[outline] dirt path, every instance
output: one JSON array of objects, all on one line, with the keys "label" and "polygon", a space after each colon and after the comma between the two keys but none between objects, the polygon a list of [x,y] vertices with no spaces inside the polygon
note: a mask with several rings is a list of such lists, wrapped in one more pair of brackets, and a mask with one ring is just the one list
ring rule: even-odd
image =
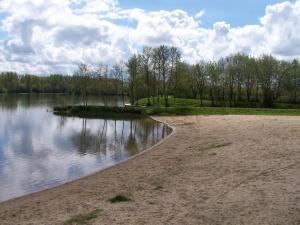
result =
[{"label": "dirt path", "polygon": [[[88,224],[148,224],[152,225],[161,224],[187,224],[240,225],[244,224],[255,225],[300,225],[300,117],[222,116],[191,116],[189,117],[159,117],[160,120],[166,121],[176,128],[176,133],[160,145],[148,152],[134,159],[94,175],[63,186],[0,204],[0,225],[7,225],[28,224],[49,225],[61,224],[75,215],[88,213],[96,209],[102,210],[96,219],[90,220]],[[122,194],[130,197],[133,201],[122,203],[111,204],[106,200],[118,194]]]}]

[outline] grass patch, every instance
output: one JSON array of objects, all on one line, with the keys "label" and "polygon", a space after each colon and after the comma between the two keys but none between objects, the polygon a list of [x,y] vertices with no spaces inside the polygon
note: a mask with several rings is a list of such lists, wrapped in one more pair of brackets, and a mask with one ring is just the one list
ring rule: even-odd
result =
[{"label": "grass patch", "polygon": [[95,210],[91,212],[86,214],[82,214],[75,216],[68,220],[63,223],[63,225],[83,225],[87,224],[90,221],[97,218],[99,214],[102,210],[98,209]]},{"label": "grass patch", "polygon": [[[199,99],[194,99],[176,98],[172,97],[174,96],[169,96],[168,101],[170,107],[201,107],[201,103]],[[164,100],[162,96],[158,99],[160,100],[158,102],[157,95],[154,99],[150,98],[150,102],[152,106],[164,106]],[[136,103],[136,105],[143,106],[149,106],[148,103],[148,99],[146,98],[142,98],[144,99],[139,99]],[[203,102],[202,106],[211,106],[211,101],[207,100],[203,100]]]},{"label": "grass patch", "polygon": [[165,116],[172,115],[227,115],[274,115],[281,116],[279,115],[286,116],[300,116],[300,109],[278,109],[256,108],[234,108],[212,107],[166,107],[168,108],[162,107],[148,107],[145,112],[149,115],[167,115]]},{"label": "grass patch", "polygon": [[125,202],[131,201],[131,199],[123,195],[116,195],[115,197],[111,198],[108,200],[110,203],[114,203]]},{"label": "grass patch", "polygon": [[300,116],[300,104],[275,104],[276,108],[255,108],[257,107],[250,108],[246,106],[239,107],[211,107],[211,101],[205,100],[204,99],[202,107],[199,99],[194,99],[176,98],[175,100],[173,96],[169,96],[169,107],[164,107],[163,97],[160,97],[158,102],[157,97],[154,98],[154,103],[151,97],[151,102],[152,106],[146,107],[148,101],[147,98],[139,99],[138,104],[144,109],[146,114],[151,115],[188,115],[277,115],[296,116]]},{"label": "grass patch", "polygon": [[300,109],[285,109],[263,108],[237,108],[215,107],[160,107],[156,106],[146,107],[110,107],[88,106],[87,108],[80,106],[70,106],[66,107],[58,107],[54,108],[55,114],[65,116],[72,116],[88,118],[106,118],[110,119],[127,118],[137,118],[144,117],[148,115],[174,116],[195,115],[249,115],[286,116],[300,116]]},{"label": "grass patch", "polygon": [[[212,107],[212,103],[211,100],[203,100],[201,106],[201,102],[200,99],[180,98],[174,98],[173,96],[169,96],[168,99],[169,107]],[[277,102],[276,103],[275,101],[273,109],[274,108],[281,109],[300,109],[300,103]],[[264,106],[260,103],[254,103],[256,102],[247,103],[246,101],[237,102],[235,107],[240,108],[261,108]],[[164,100],[162,96],[161,95],[158,101],[157,96],[153,100],[151,96],[150,101],[150,106],[164,107]],[[140,106],[149,107],[147,98],[142,98],[135,102],[135,106]],[[223,102],[216,102],[215,108],[216,107],[229,107],[230,105],[231,104],[227,101]]]},{"label": "grass patch", "polygon": [[147,106],[147,98],[139,100],[139,106],[125,107],[94,106],[78,106],[54,107],[54,113],[58,115],[67,116],[71,116],[89,118],[100,118],[115,119],[134,118],[138,118],[143,117],[149,115],[176,116],[193,115],[269,115],[280,116],[278,115],[287,116],[300,116],[300,109],[292,108],[289,109],[285,108],[248,108],[240,107],[242,108],[219,107],[210,107],[210,102],[205,100],[205,107],[201,107],[199,99],[184,99],[176,98],[175,102],[173,97],[169,97],[170,107],[163,107],[163,100],[161,97],[159,103],[160,104],[152,103],[151,102],[152,106]]}]

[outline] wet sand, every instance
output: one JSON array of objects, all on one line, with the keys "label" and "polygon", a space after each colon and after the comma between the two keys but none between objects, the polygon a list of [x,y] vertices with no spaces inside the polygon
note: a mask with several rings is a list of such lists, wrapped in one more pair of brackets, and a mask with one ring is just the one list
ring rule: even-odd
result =
[{"label": "wet sand", "polygon": [[[88,213],[96,209],[102,210],[96,219],[89,221],[89,224],[189,224],[238,225],[242,224],[259,225],[300,225],[300,117],[233,116],[189,116],[187,117],[158,117],[157,119],[167,122],[175,128],[175,132],[159,145],[139,156],[103,171],[62,186],[9,201],[0,204],[0,225],[7,225],[28,224],[47,225],[61,224],[75,215]],[[133,201],[112,204],[106,200],[118,194],[129,196]]]}]

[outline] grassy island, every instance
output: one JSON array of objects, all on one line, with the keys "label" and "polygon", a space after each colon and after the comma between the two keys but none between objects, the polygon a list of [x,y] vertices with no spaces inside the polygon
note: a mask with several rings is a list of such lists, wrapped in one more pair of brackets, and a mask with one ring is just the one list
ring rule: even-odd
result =
[{"label": "grassy island", "polygon": [[[159,106],[161,105],[150,106],[146,106],[140,103],[140,106],[122,107],[100,106],[74,106],[54,107],[54,113],[58,115],[69,116],[87,117],[91,118],[116,117],[140,117],[156,115],[159,116],[170,116],[193,115],[262,115],[295,116],[300,116],[300,109],[267,108],[240,108],[218,107],[206,107],[188,106],[182,98],[181,101],[185,104],[167,107]],[[188,101],[193,101],[189,99]]]}]

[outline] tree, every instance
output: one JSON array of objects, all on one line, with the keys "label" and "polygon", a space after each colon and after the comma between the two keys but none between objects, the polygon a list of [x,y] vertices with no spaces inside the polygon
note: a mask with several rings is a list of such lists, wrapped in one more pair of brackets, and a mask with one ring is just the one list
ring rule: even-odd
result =
[{"label": "tree", "polygon": [[163,85],[163,94],[165,108],[169,106],[168,99],[167,84],[169,76],[169,70],[170,54],[170,50],[167,46],[163,45],[161,46],[160,46],[158,50],[160,65],[160,69]]},{"label": "tree", "polygon": [[[116,89],[116,93],[119,94],[121,92],[122,97],[123,105],[125,104],[124,93],[124,69],[123,62],[119,62],[114,65],[111,71],[112,75],[112,77],[121,82],[115,82]],[[119,91],[119,84],[121,87],[121,91]]]},{"label": "tree", "polygon": [[137,82],[138,64],[138,59],[136,55],[133,55],[129,60],[127,64],[129,77],[129,95],[130,101],[132,105],[135,103],[136,97],[136,88]]},{"label": "tree", "polygon": [[209,77],[208,81],[210,85],[209,92],[209,93],[211,100],[211,104],[212,106],[216,106],[216,102],[219,98],[219,91],[218,87],[219,83],[219,77],[220,73],[219,72],[219,68],[216,62],[209,62],[207,66],[207,70]]},{"label": "tree", "polygon": [[205,88],[206,80],[206,64],[203,62],[197,64],[192,67],[193,79],[195,80],[195,84],[196,84],[199,97],[200,98],[201,106],[203,106],[203,100]]},{"label": "tree", "polygon": [[291,90],[293,94],[293,102],[296,103],[297,103],[298,94],[300,81],[300,74],[299,61],[295,59],[294,59],[291,64],[290,71],[290,80],[292,84],[292,88]]},{"label": "tree", "polygon": [[245,77],[245,83],[246,93],[247,101],[248,105],[250,105],[251,97],[255,83],[255,78],[256,66],[256,62],[254,58],[250,58],[248,57],[244,59],[246,60],[244,69]]},{"label": "tree", "polygon": [[85,64],[80,64],[78,68],[77,74],[80,79],[81,85],[81,92],[83,104],[86,108],[88,104],[88,97],[87,99],[88,91],[88,84],[90,76],[90,72],[88,66]]},{"label": "tree", "polygon": [[141,65],[144,71],[145,77],[145,81],[147,92],[147,105],[149,106],[151,105],[150,98],[151,97],[150,90],[150,67],[152,52],[152,48],[148,47],[144,47],[143,52],[141,56]]},{"label": "tree", "polygon": [[260,81],[263,94],[263,103],[265,107],[272,107],[274,106],[275,94],[275,90],[277,90],[279,83],[280,85],[280,80],[277,60],[271,56],[265,55],[258,60],[259,65]]},{"label": "tree", "polygon": [[171,79],[173,79],[174,85],[174,103],[176,100],[177,93],[178,81],[178,75],[179,71],[178,70],[179,66],[178,66],[180,62],[181,58],[181,54],[178,48],[174,47],[171,47],[169,51],[170,51],[170,64],[171,62],[170,75]]}]

